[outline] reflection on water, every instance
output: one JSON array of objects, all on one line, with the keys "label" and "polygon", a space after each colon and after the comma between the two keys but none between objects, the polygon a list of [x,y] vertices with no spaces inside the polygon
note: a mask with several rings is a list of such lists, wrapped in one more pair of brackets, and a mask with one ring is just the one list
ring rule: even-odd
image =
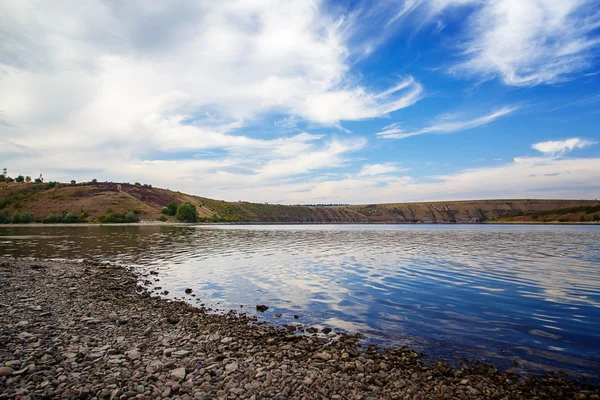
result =
[{"label": "reflection on water", "polygon": [[[407,345],[449,358],[464,356],[478,357],[507,367],[517,360],[522,368],[535,371],[558,368],[596,377],[600,372],[600,233],[599,227],[491,226],[314,226],[125,227],[41,227],[0,229],[0,255],[54,258],[95,258],[122,262],[160,271],[158,285],[175,297],[218,307],[251,310],[255,304],[264,303],[271,307],[263,317],[275,320],[272,313],[284,313],[281,322],[291,322],[293,313],[302,316],[297,322],[307,325],[329,326],[348,331],[360,331],[380,344]],[[184,289],[193,287],[196,297],[185,296]]]}]

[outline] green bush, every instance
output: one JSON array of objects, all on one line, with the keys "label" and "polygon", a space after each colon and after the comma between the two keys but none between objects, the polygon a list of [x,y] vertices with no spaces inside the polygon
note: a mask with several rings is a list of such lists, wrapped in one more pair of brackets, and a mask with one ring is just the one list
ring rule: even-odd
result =
[{"label": "green bush", "polygon": [[4,182],[6,179],[6,177],[2,174],[0,174],[0,182]]},{"label": "green bush", "polygon": [[41,221],[44,223],[78,223],[84,219],[80,217],[84,214],[83,213],[79,216],[75,215],[70,212],[64,212],[60,214],[50,214]]},{"label": "green bush", "polygon": [[14,207],[12,208],[19,209],[23,206],[22,205],[19,201],[15,202],[14,202],[12,206]]},{"label": "green bush", "polygon": [[5,211],[0,211],[0,224],[4,224],[9,222],[8,211],[4,210]]},{"label": "green bush", "polygon": [[140,220],[140,219],[136,214],[134,211],[130,211],[125,214],[124,219],[126,223],[132,223],[139,222]]},{"label": "green bush", "polygon": [[34,184],[35,183],[37,184],[42,183],[42,179],[38,178],[35,178],[34,180]]},{"label": "green bush", "polygon": [[164,215],[161,215],[159,218],[160,221],[165,222],[169,219]]},{"label": "green bush", "polygon": [[17,211],[13,214],[11,222],[15,224],[22,223],[28,223],[32,221],[32,217],[30,213],[26,212],[21,212]]},{"label": "green bush", "polygon": [[107,210],[107,214],[99,219],[101,223],[128,223],[137,222],[140,220],[138,216],[136,211],[131,210],[126,213],[122,213],[114,212],[111,207]]},{"label": "green bush", "polygon": [[31,214],[28,212],[21,212],[21,223],[28,223],[32,222],[33,219]]},{"label": "green bush", "polygon": [[18,175],[16,179],[15,177],[15,182],[21,183],[25,181],[25,179],[23,175]]},{"label": "green bush", "polygon": [[60,214],[49,214],[49,215],[41,221],[44,223],[62,223],[63,221],[63,216]]},{"label": "green bush", "polygon": [[196,206],[188,202],[185,202],[177,207],[177,211],[175,216],[178,221],[187,222],[197,222],[198,217],[197,216]]},{"label": "green bush", "polygon": [[[0,209],[4,209],[4,208],[12,203],[12,200],[7,198],[5,199],[0,199]],[[1,174],[0,176],[2,176]]]},{"label": "green bush", "polygon": [[47,183],[46,184],[44,187],[45,190],[48,190],[54,188],[58,182],[52,181]]},{"label": "green bush", "polygon": [[9,177],[6,177],[5,181],[11,183],[9,182],[14,182],[14,179],[12,177],[8,176]]},{"label": "green bush", "polygon": [[78,218],[76,216],[69,212],[68,212],[62,216],[62,222],[65,223],[74,223],[78,222]]},{"label": "green bush", "polygon": [[29,183],[30,183],[32,179],[31,178],[30,176],[26,176],[25,179],[26,182]]},{"label": "green bush", "polygon": [[177,214],[178,208],[176,202],[172,201],[166,207],[161,210],[161,213],[164,214],[172,216],[174,216]]}]

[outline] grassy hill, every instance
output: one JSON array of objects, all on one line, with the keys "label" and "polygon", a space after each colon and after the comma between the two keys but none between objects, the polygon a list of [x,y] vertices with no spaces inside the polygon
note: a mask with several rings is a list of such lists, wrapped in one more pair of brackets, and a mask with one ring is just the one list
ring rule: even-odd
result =
[{"label": "grassy hill", "polygon": [[143,185],[122,184],[107,182],[72,184],[56,183],[5,183],[0,183],[0,212],[7,211],[9,218],[16,212],[28,212],[34,221],[42,221],[50,215],[62,215],[69,213],[81,220],[92,222],[100,221],[108,213],[124,214],[132,210],[140,219],[155,220],[161,216],[161,209],[172,201],[177,203],[190,202],[197,207],[199,217],[207,221],[278,223],[470,223],[497,222],[600,222],[600,202],[595,200],[484,200],[356,205],[314,206],[297,206],[277,205],[242,202],[226,202]]}]

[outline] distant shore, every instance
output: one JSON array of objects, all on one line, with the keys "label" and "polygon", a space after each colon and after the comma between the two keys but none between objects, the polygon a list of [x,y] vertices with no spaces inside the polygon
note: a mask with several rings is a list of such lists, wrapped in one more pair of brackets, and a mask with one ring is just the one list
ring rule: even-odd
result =
[{"label": "distant shore", "polygon": [[93,182],[67,183],[52,182],[40,183],[0,183],[0,223],[13,222],[27,222],[68,223],[92,221],[97,223],[134,222],[138,220],[163,220],[174,223],[179,207],[185,204],[188,213],[195,207],[196,217],[192,219],[180,216],[182,220],[195,220],[208,223],[314,223],[373,224],[387,223],[452,224],[509,223],[531,221],[535,223],[561,223],[600,222],[600,202],[596,199],[581,200],[565,199],[509,199],[430,201],[362,204],[287,204],[255,203],[244,201],[225,201],[139,184],[91,181]]},{"label": "distant shore", "polygon": [[522,376],[497,371],[493,366],[474,361],[458,366],[440,362],[425,362],[423,355],[406,348],[377,349],[373,346],[361,346],[360,336],[323,332],[303,335],[302,315],[297,324],[278,327],[264,325],[254,317],[232,311],[224,315],[207,314],[203,308],[194,308],[182,302],[164,300],[150,295],[139,282],[159,279],[156,272],[141,276],[126,268],[90,261],[80,263],[0,258],[0,317],[3,322],[0,328],[0,391],[3,396],[19,398],[155,398],[174,397],[184,399],[231,398],[432,399],[450,398],[469,399],[600,399],[600,387],[567,379],[563,375]]},{"label": "distant shore", "polygon": [[366,223],[354,222],[350,223],[338,222],[328,222],[320,223],[312,222],[308,223],[298,222],[230,222],[210,223],[202,222],[194,223],[172,222],[164,222],[156,220],[144,220],[144,221],[132,223],[52,223],[0,224],[0,228],[5,227],[89,227],[128,226],[134,227],[151,226],[183,227],[202,226],[240,226],[263,225],[265,226],[272,225],[359,225],[363,226],[376,225],[428,226],[434,226],[438,225],[449,226],[470,226],[493,225],[571,225],[600,226],[600,222],[596,221],[582,222],[565,222],[553,221],[549,222],[533,221],[513,221],[474,223],[409,223],[375,222]]}]

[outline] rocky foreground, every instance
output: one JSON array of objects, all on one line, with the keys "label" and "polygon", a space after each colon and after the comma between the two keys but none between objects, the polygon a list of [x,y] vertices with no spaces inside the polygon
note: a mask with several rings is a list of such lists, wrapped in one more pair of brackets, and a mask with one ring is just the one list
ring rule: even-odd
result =
[{"label": "rocky foreground", "polygon": [[61,398],[98,399],[155,398],[193,399],[211,398],[230,399],[290,398],[305,399],[560,399],[600,399],[598,386],[584,385],[559,376],[521,376],[501,374],[489,365],[477,364],[454,366],[442,363],[424,363],[422,356],[406,348],[381,350],[371,346],[361,349],[359,339],[353,336],[330,334],[298,334],[297,327],[272,327],[261,325],[253,318],[241,314],[213,315],[181,303],[167,301],[152,297],[137,285],[138,277],[123,267],[98,264],[23,260],[2,260],[0,267],[0,398]]}]

